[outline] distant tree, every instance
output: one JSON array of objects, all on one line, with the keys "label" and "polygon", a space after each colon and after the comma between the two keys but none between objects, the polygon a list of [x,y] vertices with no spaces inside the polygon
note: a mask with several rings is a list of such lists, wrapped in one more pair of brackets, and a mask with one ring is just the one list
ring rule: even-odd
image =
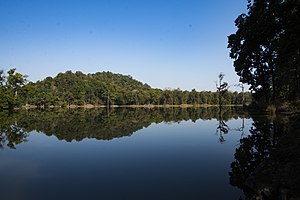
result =
[{"label": "distant tree", "polygon": [[199,104],[199,100],[197,91],[195,89],[191,89],[193,90],[189,93],[189,103],[192,104]]},{"label": "distant tree", "polygon": [[135,103],[137,105],[139,105],[138,96],[139,91],[137,89],[135,89],[133,90],[132,91],[134,97]]},{"label": "distant tree", "polygon": [[5,79],[4,72],[3,70],[0,70],[0,86],[1,88],[4,84]]},{"label": "distant tree", "polygon": [[16,72],[16,68],[12,68],[14,69],[10,69],[7,73],[8,73],[7,82],[7,87],[12,89],[14,93],[14,94],[17,98],[18,92],[22,86],[23,87],[26,84],[27,80],[26,81],[27,76],[20,73]]},{"label": "distant tree", "polygon": [[182,101],[182,104],[187,104],[188,103],[189,95],[190,92],[186,90],[182,92],[182,99],[181,97]]},{"label": "distant tree", "polygon": [[216,83],[216,86],[218,95],[218,99],[219,99],[218,103],[220,107],[224,104],[224,97],[228,90],[228,83],[223,81],[225,74],[224,74],[221,72],[218,76],[219,82]]},{"label": "distant tree", "polygon": [[15,68],[8,70],[8,76],[5,76],[3,70],[0,71],[0,110],[11,110],[15,107],[21,104],[21,100],[18,94],[23,88],[25,85],[27,76],[20,74],[22,73],[15,72],[16,70]]},{"label": "distant tree", "polygon": [[245,99],[244,88],[244,84],[242,83],[238,83],[240,84],[236,84],[235,86],[240,87],[242,91],[241,93],[242,95],[242,105],[245,105]]}]

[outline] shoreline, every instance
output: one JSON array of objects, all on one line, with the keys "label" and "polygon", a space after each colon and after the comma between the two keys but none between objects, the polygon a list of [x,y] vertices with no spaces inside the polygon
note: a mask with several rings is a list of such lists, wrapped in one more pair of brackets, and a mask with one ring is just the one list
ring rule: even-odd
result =
[{"label": "shoreline", "polygon": [[[169,104],[163,105],[158,105],[148,104],[146,105],[112,105],[108,107],[111,108],[192,108],[190,107],[198,108],[217,107],[219,107],[219,105],[201,104],[195,104],[197,105],[192,104],[188,104],[170,105]],[[22,106],[19,108],[18,109],[37,109],[43,108],[41,109],[48,108],[67,108],[71,109],[82,108],[86,109],[101,108],[106,108],[109,106],[103,105],[95,105],[89,104],[78,106],[80,105],[73,105],[73,104],[65,106],[52,106],[54,105],[48,106],[44,106],[28,105],[29,104]],[[223,105],[221,106],[228,107],[241,107],[244,105]]]}]

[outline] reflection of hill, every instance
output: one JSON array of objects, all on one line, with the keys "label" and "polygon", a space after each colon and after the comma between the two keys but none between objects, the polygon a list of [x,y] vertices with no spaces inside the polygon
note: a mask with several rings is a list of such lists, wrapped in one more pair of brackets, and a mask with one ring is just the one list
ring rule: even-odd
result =
[{"label": "reflection of hill", "polygon": [[[64,110],[62,109],[49,111],[41,110],[21,110],[10,115],[2,113],[0,115],[1,122],[0,131],[1,140],[12,125],[16,125],[23,130],[27,132],[30,132],[34,130],[41,132],[47,135],[54,135],[60,140],[70,141],[75,140],[80,141],[85,138],[94,138],[100,140],[108,140],[125,136],[129,136],[133,133],[143,128],[148,126],[152,123],[169,122],[179,122],[185,120],[190,120],[195,121],[198,119],[209,120],[214,118],[218,118],[218,108],[157,108],[153,109],[143,108],[117,108],[108,112],[104,109],[78,110]],[[228,107],[224,110],[223,119],[227,120],[231,118],[237,118],[241,112],[239,112],[241,108]]]}]

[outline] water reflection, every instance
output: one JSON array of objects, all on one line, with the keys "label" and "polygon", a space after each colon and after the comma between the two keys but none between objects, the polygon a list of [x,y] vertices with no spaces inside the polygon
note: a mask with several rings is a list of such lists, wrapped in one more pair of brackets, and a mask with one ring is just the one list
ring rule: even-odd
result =
[{"label": "water reflection", "polygon": [[[299,148],[291,147],[289,143],[282,142],[282,138],[292,138],[291,140],[297,139],[293,137],[282,137],[282,136],[290,133],[290,125],[288,116],[266,117],[252,116],[253,120],[253,125],[250,131],[251,134],[246,137],[241,139],[239,148],[236,149],[234,156],[235,160],[231,163],[230,180],[230,184],[239,188],[245,193],[245,199],[290,199],[294,198],[296,199],[300,197],[297,191],[299,191],[299,186],[297,186],[299,182],[299,168],[292,167],[289,165],[295,165],[295,158],[298,155],[294,152]],[[292,153],[295,156],[285,157]],[[291,172],[286,171],[287,169],[292,170]],[[282,145],[278,145],[281,141]],[[294,194],[298,194],[295,198]]]},{"label": "water reflection", "polygon": [[3,149],[5,145],[12,149],[15,149],[18,144],[22,143],[27,141],[27,137],[29,136],[28,132],[22,127],[18,125],[17,120],[12,116],[7,113],[2,113],[0,120],[1,120],[0,127],[0,149]]},{"label": "water reflection", "polygon": [[216,106],[208,108],[157,108],[153,109],[143,108],[117,108],[112,110],[100,109],[83,110],[78,109],[74,110],[65,110],[61,109],[48,111],[44,110],[20,110],[14,113],[0,113],[0,148],[6,146],[14,149],[16,145],[26,141],[30,131],[37,131],[50,136],[54,135],[60,140],[65,140],[69,142],[73,140],[80,141],[86,138],[93,138],[99,140],[108,140],[131,135],[135,132],[148,126],[153,123],[170,122],[170,123],[191,120],[194,122],[199,119],[207,120],[216,119],[220,122],[216,129],[220,131],[220,141],[225,141],[223,134],[228,133],[228,126],[224,123],[232,118],[236,119],[244,115],[241,107],[224,107],[221,114]]},{"label": "water reflection", "polygon": [[245,137],[244,136],[245,121],[246,115],[249,119],[249,117],[245,110],[241,109],[239,111],[239,117],[241,120],[242,121],[241,126],[237,127],[229,127],[227,123],[228,119],[228,116],[230,116],[230,113],[226,113],[228,112],[228,107],[226,110],[226,107],[219,107],[218,117],[217,118],[218,124],[216,130],[216,135],[218,135],[219,139],[218,139],[221,144],[222,144],[226,141],[225,139],[225,135],[229,133],[229,131],[233,132],[236,131],[241,133],[241,138]]},{"label": "water reflection", "polygon": [[[62,198],[83,199],[87,196],[91,199],[186,199],[233,199],[242,193],[239,189],[228,184],[228,173],[234,150],[240,138],[240,134],[235,129],[240,126],[243,116],[248,117],[241,108],[227,107],[222,110],[222,116],[219,112],[219,107],[213,108],[168,108],[110,109],[108,113],[106,109],[78,110],[20,110],[12,114],[0,113],[0,123],[1,141],[4,151],[0,151],[0,165],[1,177],[2,199],[55,199],[58,195]],[[220,145],[214,134],[220,123],[220,120],[228,126],[228,133],[224,135],[225,143]],[[14,130],[19,130],[14,134],[20,137],[15,141],[9,134]],[[246,123],[246,134],[249,129],[250,118]],[[10,149],[14,143],[15,151]],[[29,143],[21,143],[28,139]],[[10,194],[20,195],[15,197]],[[85,138],[93,138],[82,141]],[[18,193],[13,192],[17,189]],[[220,189],[217,193],[216,188]]]},{"label": "water reflection", "polygon": [[217,131],[216,129],[216,134],[219,135],[219,141],[220,143],[224,143],[225,141],[224,135],[228,133],[229,129],[228,125],[226,124],[224,118],[223,120],[224,111],[223,107],[220,106],[219,109],[218,122]]}]

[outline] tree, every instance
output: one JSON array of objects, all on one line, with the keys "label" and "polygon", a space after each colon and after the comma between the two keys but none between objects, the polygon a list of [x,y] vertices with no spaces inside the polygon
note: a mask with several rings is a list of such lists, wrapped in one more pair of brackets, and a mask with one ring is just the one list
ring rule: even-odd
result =
[{"label": "tree", "polygon": [[22,75],[21,73],[16,72],[16,68],[12,68],[14,69],[10,69],[7,73],[8,73],[7,82],[7,87],[12,89],[14,93],[14,94],[16,98],[21,87],[25,86],[25,85],[27,81],[26,79],[27,77],[26,75]]},{"label": "tree", "polygon": [[4,84],[5,79],[4,72],[3,70],[0,70],[0,86],[1,88]]},{"label": "tree", "polygon": [[235,34],[231,34],[228,38],[228,48],[230,48],[230,56],[234,61],[235,72],[240,76],[240,82],[250,84],[250,90],[254,90],[254,96],[257,101],[263,100],[266,104],[274,102],[276,99],[283,100],[287,95],[292,99],[300,98],[299,85],[300,64],[299,60],[300,54],[299,50],[300,43],[299,24],[300,16],[299,1],[288,0],[284,1],[264,0],[248,0],[248,14],[242,14],[234,21],[238,29]]},{"label": "tree", "polygon": [[300,18],[300,1],[294,1],[290,0],[284,2],[280,8],[278,13],[281,25],[281,32],[280,39],[278,43],[278,52],[277,63],[278,67],[276,75],[276,81],[279,82],[278,87],[278,97],[283,100],[296,100],[300,98],[300,28],[299,24]]},{"label": "tree", "polygon": [[15,68],[8,70],[8,76],[5,76],[3,70],[0,71],[0,110],[11,110],[15,107],[21,104],[21,100],[18,96],[18,93],[26,83],[26,76],[21,74],[22,73],[15,72],[16,70]]},{"label": "tree", "polygon": [[218,102],[219,104],[220,109],[223,104],[224,102],[224,97],[228,90],[228,83],[223,81],[225,74],[223,74],[222,72],[218,75],[219,81],[219,83],[216,83],[216,86],[218,94],[219,102]]},{"label": "tree", "polygon": [[191,104],[195,104],[193,105],[199,104],[199,100],[197,91],[195,89],[191,89],[193,90],[189,93],[189,103]]}]

